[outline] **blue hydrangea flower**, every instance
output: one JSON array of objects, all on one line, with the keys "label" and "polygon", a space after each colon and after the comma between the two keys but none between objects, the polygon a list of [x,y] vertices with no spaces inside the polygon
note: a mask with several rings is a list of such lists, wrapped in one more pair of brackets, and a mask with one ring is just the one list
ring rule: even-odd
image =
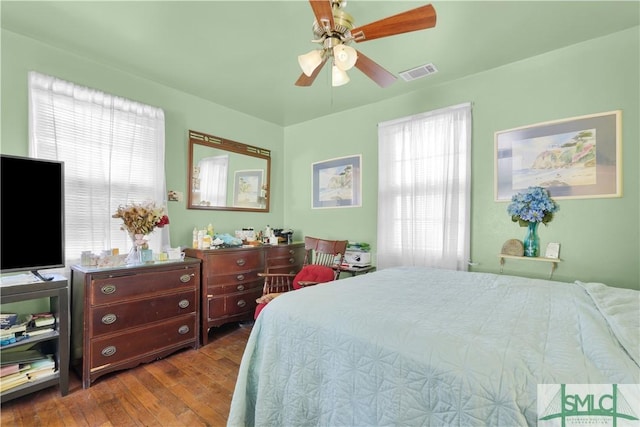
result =
[{"label": "blue hydrangea flower", "polygon": [[527,226],[529,222],[541,222],[545,224],[549,222],[553,219],[553,214],[560,209],[556,202],[552,200],[547,190],[541,187],[529,187],[527,190],[513,195],[510,203],[507,209],[508,214],[511,216],[513,222],[519,222],[521,226]]}]

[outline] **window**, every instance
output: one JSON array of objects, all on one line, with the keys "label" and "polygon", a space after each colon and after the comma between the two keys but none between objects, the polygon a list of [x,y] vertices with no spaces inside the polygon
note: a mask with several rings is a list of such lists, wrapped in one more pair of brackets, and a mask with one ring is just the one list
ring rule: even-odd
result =
[{"label": "window", "polygon": [[[127,233],[120,229],[122,221],[111,217],[119,205],[135,202],[153,201],[160,205],[166,204],[166,190],[164,168],[164,112],[158,108],[142,104],[35,72],[29,72],[29,151],[31,157],[65,161],[65,216],[67,265],[78,262],[82,251],[100,252],[105,249],[118,248],[122,252],[131,248],[132,244]],[[169,244],[168,228],[158,228],[151,234],[150,247],[155,250]],[[32,196],[37,204],[37,195]],[[42,213],[46,216],[46,206]]]},{"label": "window", "polygon": [[378,203],[378,248],[377,263],[379,268],[406,265],[466,270],[470,252],[470,170],[471,110],[470,103],[391,121],[380,123],[378,129],[379,166]]},{"label": "window", "polygon": [[198,177],[198,183],[200,199],[197,203],[207,206],[227,206],[227,181],[229,158],[228,154],[215,156],[206,157],[198,161],[197,172],[193,175]]}]

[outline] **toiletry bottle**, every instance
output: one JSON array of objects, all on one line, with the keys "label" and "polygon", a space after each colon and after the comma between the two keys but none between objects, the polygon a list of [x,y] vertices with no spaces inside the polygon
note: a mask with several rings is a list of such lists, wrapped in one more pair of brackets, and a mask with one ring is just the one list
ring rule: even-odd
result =
[{"label": "toiletry bottle", "polygon": [[197,227],[194,227],[193,233],[192,248],[197,249],[198,249],[198,232]]}]

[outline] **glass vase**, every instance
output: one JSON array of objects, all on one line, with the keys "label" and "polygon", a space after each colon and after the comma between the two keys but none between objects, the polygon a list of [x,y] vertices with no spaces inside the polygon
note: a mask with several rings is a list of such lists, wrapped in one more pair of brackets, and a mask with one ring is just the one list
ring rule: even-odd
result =
[{"label": "glass vase", "polygon": [[527,228],[527,232],[523,242],[524,248],[524,256],[529,257],[538,257],[540,252],[540,242],[538,234],[538,228],[539,222],[529,222]]},{"label": "glass vase", "polygon": [[145,247],[146,243],[145,234],[136,234],[130,233],[129,235],[132,241],[132,247],[128,255],[126,260],[127,264],[140,264],[143,262],[141,257],[142,253],[142,249]]}]

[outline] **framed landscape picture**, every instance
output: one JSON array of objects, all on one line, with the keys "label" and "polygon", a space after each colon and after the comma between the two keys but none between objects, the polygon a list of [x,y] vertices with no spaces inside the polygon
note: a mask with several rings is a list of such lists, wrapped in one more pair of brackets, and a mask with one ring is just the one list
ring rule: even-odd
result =
[{"label": "framed landscape picture", "polygon": [[547,122],[501,131],[495,133],[495,201],[510,201],[513,194],[532,186],[538,186],[546,188],[554,199],[571,198],[587,198],[622,197],[621,174],[621,110]]},{"label": "framed landscape picture", "polygon": [[261,208],[261,193],[263,177],[263,170],[239,170],[235,172],[234,187],[234,207]]},{"label": "framed landscape picture", "polygon": [[312,208],[361,207],[361,155],[337,158],[314,163],[312,165]]}]

